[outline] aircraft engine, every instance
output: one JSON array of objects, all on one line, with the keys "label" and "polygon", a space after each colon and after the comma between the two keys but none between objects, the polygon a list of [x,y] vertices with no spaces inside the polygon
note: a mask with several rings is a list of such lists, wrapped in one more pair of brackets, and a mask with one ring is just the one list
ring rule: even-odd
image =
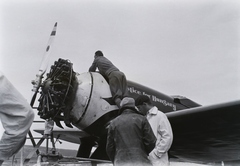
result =
[{"label": "aircraft engine", "polygon": [[51,66],[50,72],[47,75],[46,80],[42,82],[39,101],[38,112],[41,118],[46,119],[53,119],[58,127],[63,128],[60,121],[64,121],[67,127],[72,127],[71,124],[78,128],[87,132],[97,134],[101,134],[102,130],[107,126],[109,121],[114,118],[118,115],[118,108],[113,101],[108,82],[104,78],[102,75],[96,72],[92,73],[88,72],[82,74],[78,74],[73,71],[72,63],[66,60],[60,59]]}]

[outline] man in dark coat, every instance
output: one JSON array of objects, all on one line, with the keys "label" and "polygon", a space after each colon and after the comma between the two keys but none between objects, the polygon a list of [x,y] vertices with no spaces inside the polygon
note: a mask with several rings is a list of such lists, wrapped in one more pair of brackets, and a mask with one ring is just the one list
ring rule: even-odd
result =
[{"label": "man in dark coat", "polygon": [[116,66],[114,66],[112,62],[105,57],[104,57],[102,52],[100,51],[96,51],[95,53],[94,60],[90,68],[89,67],[89,72],[95,72],[97,67],[99,71],[103,76],[105,78],[106,78],[109,83],[110,88],[113,99],[118,107],[120,108],[120,103],[123,98],[128,96],[127,83],[126,78],[124,73],[119,70]]},{"label": "man in dark coat", "polygon": [[120,166],[125,166],[129,165],[134,166],[134,165],[141,166],[152,165],[148,159],[148,154],[152,151],[155,146],[156,139],[149,123],[145,117],[138,113],[138,112],[135,108],[135,102],[133,98],[125,97],[120,104],[122,113],[110,123],[108,131],[107,144],[106,148],[108,156],[115,166],[119,165]]}]

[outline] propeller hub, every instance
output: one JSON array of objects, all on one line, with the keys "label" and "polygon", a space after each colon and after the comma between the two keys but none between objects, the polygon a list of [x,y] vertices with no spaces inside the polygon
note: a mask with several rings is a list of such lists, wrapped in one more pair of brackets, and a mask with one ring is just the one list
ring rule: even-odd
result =
[{"label": "propeller hub", "polygon": [[46,92],[47,94],[49,90],[53,81],[49,79],[45,81],[44,81],[43,85],[42,92],[46,94]]}]

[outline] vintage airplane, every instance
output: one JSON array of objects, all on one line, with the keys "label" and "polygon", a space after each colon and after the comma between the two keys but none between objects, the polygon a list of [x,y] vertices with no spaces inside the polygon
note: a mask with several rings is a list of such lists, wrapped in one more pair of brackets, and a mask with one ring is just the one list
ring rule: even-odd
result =
[{"label": "vintage airplane", "polygon": [[[112,98],[107,80],[100,74],[96,72],[87,72],[80,74],[73,71],[73,65],[69,60],[59,59],[52,66],[44,81],[37,86],[40,92],[38,111],[39,116],[43,119],[50,120],[54,120],[57,126],[62,127],[61,121],[64,121],[66,125],[65,129],[53,130],[53,136],[56,138],[79,144],[77,156],[96,159],[108,159],[105,151],[107,127],[111,120],[115,118],[119,115],[118,108],[115,104]],[[134,82],[128,80],[128,86],[129,96],[135,98],[141,94],[149,96],[158,109],[165,113],[169,119],[173,130],[174,138],[172,146],[169,152],[170,157],[183,161],[188,161],[200,163],[218,162],[223,161],[240,160],[240,100],[227,103],[208,106],[202,106],[187,98],[179,96],[169,96]],[[43,77],[44,72],[41,71],[38,78]],[[96,147],[96,149],[91,155],[92,147]],[[44,130],[34,130],[43,134]]]},{"label": "vintage airplane", "polygon": [[[105,151],[106,135],[107,127],[110,121],[118,116],[118,108],[112,99],[108,83],[102,75],[96,72],[88,72],[80,74],[75,73],[72,68],[72,64],[67,60],[59,59],[52,67],[41,87],[41,92],[40,103],[38,109],[40,117],[44,119],[53,119],[58,127],[62,127],[61,123],[67,116],[74,128],[69,128],[62,130],[53,130],[54,137],[71,142],[77,143],[80,145],[77,156],[80,157],[89,157],[96,159],[108,159]],[[173,143],[169,153],[171,157],[184,161],[199,162],[211,162],[235,160],[239,160],[240,144],[240,101],[236,101],[223,104],[208,106],[202,106],[184,97],[176,96],[171,97],[131,81],[128,81],[129,96],[135,98],[141,94],[148,95],[156,106],[167,115],[172,126],[174,137]],[[93,146],[97,146],[95,152],[90,156],[90,153]],[[42,134],[42,130],[34,130]]]}]

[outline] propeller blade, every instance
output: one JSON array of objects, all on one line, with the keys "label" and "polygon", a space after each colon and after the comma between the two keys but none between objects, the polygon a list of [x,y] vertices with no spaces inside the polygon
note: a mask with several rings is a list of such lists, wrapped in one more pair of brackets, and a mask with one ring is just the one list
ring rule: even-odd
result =
[{"label": "propeller blade", "polygon": [[43,76],[46,71],[48,66],[49,56],[51,52],[51,47],[53,42],[56,35],[57,26],[57,22],[56,22],[50,35],[50,36],[47,46],[46,51],[43,57],[38,73],[36,76],[36,79],[32,81],[33,87],[32,92],[33,90],[33,93],[30,105],[33,106],[37,95],[38,90],[42,81]]}]

